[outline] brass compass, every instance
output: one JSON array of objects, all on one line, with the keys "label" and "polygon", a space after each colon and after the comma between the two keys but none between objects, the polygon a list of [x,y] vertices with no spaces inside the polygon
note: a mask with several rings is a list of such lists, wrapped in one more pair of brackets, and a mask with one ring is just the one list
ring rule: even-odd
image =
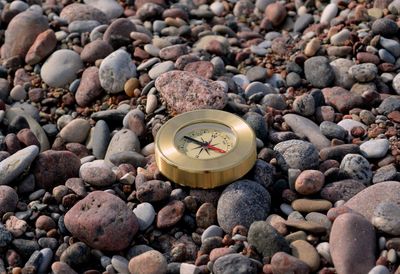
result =
[{"label": "brass compass", "polygon": [[183,113],[167,121],[158,131],[155,142],[155,156],[157,165],[162,174],[176,183],[192,187],[201,188],[212,188],[229,183],[245,175],[252,167],[256,159],[256,141],[254,132],[248,124],[239,117],[231,113],[223,111],[207,109],[208,110],[199,110]]}]

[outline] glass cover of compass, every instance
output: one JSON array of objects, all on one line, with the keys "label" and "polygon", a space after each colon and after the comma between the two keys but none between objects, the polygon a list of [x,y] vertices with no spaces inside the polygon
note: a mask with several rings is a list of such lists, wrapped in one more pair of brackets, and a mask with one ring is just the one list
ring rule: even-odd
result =
[{"label": "glass cover of compass", "polygon": [[179,184],[197,188],[212,188],[229,183],[245,175],[252,167],[256,159],[256,142],[255,135],[251,127],[241,118],[231,113],[223,111],[207,109],[205,110],[199,110],[183,113],[167,121],[158,131],[155,142],[155,153],[157,165],[161,173],[169,179]]}]

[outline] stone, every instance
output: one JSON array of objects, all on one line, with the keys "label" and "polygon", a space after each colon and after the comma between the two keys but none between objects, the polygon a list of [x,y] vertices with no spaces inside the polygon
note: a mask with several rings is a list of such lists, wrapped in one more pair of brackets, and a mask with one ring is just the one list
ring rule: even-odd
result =
[{"label": "stone", "polygon": [[264,118],[261,114],[254,112],[247,112],[243,117],[248,125],[253,129],[255,133],[257,138],[258,138],[264,142],[267,142],[268,138],[268,126]]},{"label": "stone", "polygon": [[305,30],[308,26],[314,22],[314,19],[312,15],[308,13],[298,16],[294,24],[293,29],[296,32],[301,32]]},{"label": "stone", "polygon": [[106,251],[119,251],[124,249],[129,246],[139,227],[137,219],[131,210],[129,210],[124,201],[112,194],[101,191],[93,191],[73,206],[66,214],[64,219],[65,225],[72,235],[91,246],[90,247]]},{"label": "stone", "polygon": [[397,176],[397,171],[396,167],[392,164],[381,167],[375,171],[372,181],[373,184],[380,183],[386,181],[396,180]]},{"label": "stone", "polygon": [[349,68],[349,74],[357,81],[362,83],[371,81],[375,79],[378,73],[378,69],[376,65],[372,63],[362,63],[364,64],[353,65],[353,66]]},{"label": "stone", "polygon": [[25,57],[25,62],[28,64],[32,65],[36,64],[40,62],[46,57],[55,49],[57,42],[55,34],[53,30],[49,29],[39,34],[32,45],[29,49]]},{"label": "stone", "polygon": [[18,201],[18,196],[16,192],[13,188],[10,187],[5,185],[0,185],[0,214],[1,218],[6,212],[14,212],[16,208]]},{"label": "stone", "polygon": [[139,226],[139,230],[141,231],[145,231],[153,222],[155,218],[156,214],[156,213],[153,207],[150,203],[144,202],[145,203],[140,203],[133,211],[138,220]]},{"label": "stone", "polygon": [[148,181],[140,184],[136,183],[136,193],[137,199],[141,202],[156,202],[164,200],[168,198],[171,193],[171,187],[170,183],[159,180],[150,180]]},{"label": "stone", "polygon": [[329,3],[324,9],[321,15],[320,22],[323,24],[330,25],[331,20],[337,15],[338,11],[338,9],[337,4],[333,3]]},{"label": "stone", "polygon": [[358,154],[347,154],[342,160],[340,165],[340,169],[341,169],[345,172],[353,179],[358,180],[364,184],[369,185],[372,179],[372,171],[369,162],[362,156]]},{"label": "stone", "polygon": [[[110,45],[116,50],[122,47],[127,46],[131,43],[130,33],[136,31],[135,25],[129,19],[125,18],[118,18],[111,23],[106,30],[103,36],[103,40],[107,42]],[[132,63],[130,58],[127,57],[131,55],[129,55],[122,49],[121,49],[125,54],[125,56],[121,55],[119,59],[120,65],[127,66],[128,63]],[[111,1],[109,0],[89,0],[92,1]],[[124,63],[123,58],[128,58]],[[118,64],[114,67],[117,68]]]},{"label": "stone", "polygon": [[[337,217],[334,222],[332,228],[329,241],[331,254],[334,266],[337,272],[345,274],[348,273],[360,274],[367,273],[375,266],[375,249],[376,245],[375,232],[372,224],[363,217],[357,214],[351,213],[345,213]],[[357,253],[357,257],[353,255]]]},{"label": "stone", "polygon": [[270,209],[270,205],[271,199],[268,191],[259,184],[253,181],[247,180],[239,180],[229,185],[222,193],[218,201],[217,210],[217,217],[219,226],[224,229],[225,232],[230,233],[236,225],[241,225],[248,227],[255,221],[267,219],[266,218]]},{"label": "stone", "polygon": [[326,57],[320,56],[315,56],[317,57],[312,57],[306,60],[304,64],[304,72],[307,80],[315,87],[320,88],[324,88],[331,85],[335,79],[335,75],[333,70],[329,63],[329,61]]},{"label": "stone", "polygon": [[88,106],[91,103],[102,93],[102,88],[100,83],[99,74],[99,69],[94,66],[88,68],[84,70],[79,86],[75,94],[75,99],[78,105],[84,107]]},{"label": "stone", "polygon": [[315,102],[313,96],[308,94],[304,94],[306,95],[299,96],[295,99],[292,106],[294,111],[303,116],[310,116],[314,114],[315,110]]},{"label": "stone", "polygon": [[108,20],[112,19],[117,18],[122,15],[124,10],[123,8],[117,1],[113,0],[84,0],[84,3],[89,5],[95,8],[97,8],[101,11],[106,15]]},{"label": "stone", "polygon": [[176,61],[180,56],[185,55],[189,52],[188,51],[187,45],[183,44],[175,44],[177,45],[173,45],[165,47],[164,47],[160,50],[159,55],[160,58],[165,60],[169,60]]},{"label": "stone", "polygon": [[296,240],[290,244],[292,255],[307,264],[311,271],[316,271],[319,269],[320,263],[320,259],[319,255],[316,250],[311,244],[306,241],[302,240]]},{"label": "stone", "polygon": [[344,46],[346,43],[351,37],[351,32],[346,28],[343,29],[337,33],[331,36],[330,39],[331,44],[335,46]]},{"label": "stone", "polygon": [[74,21],[69,24],[68,27],[69,32],[74,33],[80,33],[80,34],[88,32],[92,32],[95,28],[100,26],[100,24],[98,21],[92,20],[86,20],[84,21]]},{"label": "stone", "polygon": [[382,202],[378,204],[373,213],[372,219],[371,221],[374,226],[378,229],[388,234],[395,236],[400,236],[400,221],[399,223],[400,217],[400,205],[392,202]]},{"label": "stone", "polygon": [[332,122],[328,121],[323,121],[320,125],[320,130],[322,134],[331,139],[335,139],[334,138],[341,140],[346,140],[344,139],[348,136],[348,132],[343,128]]},{"label": "stone", "polygon": [[284,274],[288,273],[299,274],[307,274],[311,271],[310,270],[307,264],[295,257],[288,254],[284,252],[277,252],[272,256],[271,263],[272,272],[275,274]]},{"label": "stone", "polygon": [[381,182],[377,184],[368,187],[358,193],[344,204],[351,209],[359,213],[365,217],[369,220],[372,220],[373,213],[376,208],[380,203],[384,201],[389,202],[393,202],[400,205],[400,182],[394,181],[389,181],[385,182]]},{"label": "stone", "polygon": [[376,20],[373,23],[371,28],[374,33],[385,37],[389,37],[393,36],[397,33],[398,29],[398,27],[395,21],[392,20],[387,18],[380,18]]},{"label": "stone", "polygon": [[375,140],[370,140],[363,143],[360,146],[361,153],[368,159],[375,158],[380,158],[384,157],[387,153],[389,149],[390,144],[388,140],[386,139],[373,139]]},{"label": "stone", "polygon": [[0,185],[8,185],[24,172],[32,163],[39,153],[39,149],[36,145],[32,145],[18,151],[0,162]]},{"label": "stone", "polygon": [[136,67],[128,53],[122,49],[120,49],[115,51],[106,57],[102,62],[99,69],[99,75],[100,83],[106,92],[112,94],[120,92],[124,90],[124,84],[128,79],[136,76]]},{"label": "stone", "polygon": [[67,263],[61,262],[57,261],[59,262],[54,262],[51,266],[51,270],[52,270],[54,274],[62,274],[66,273],[73,274],[77,274],[77,272],[72,269]]},{"label": "stone", "polygon": [[80,52],[80,56],[83,62],[88,63],[95,63],[96,60],[103,59],[113,52],[113,49],[111,45],[107,42],[103,40],[98,39],[91,42],[85,45],[81,53]]},{"label": "stone", "polygon": [[128,267],[129,261],[125,258],[121,256],[117,255],[114,255],[111,260],[111,263],[113,267],[118,273],[125,274],[129,274],[129,270]]},{"label": "stone", "polygon": [[175,67],[174,63],[171,61],[164,61],[166,62],[159,63],[154,65],[149,71],[149,73],[148,73],[151,79],[155,79],[162,74],[169,71],[173,70]]},{"label": "stone", "polygon": [[[28,225],[26,221],[18,219],[18,218],[14,216],[10,216],[7,220],[5,226],[7,230],[11,232],[14,237],[19,237],[23,235],[26,231],[28,227]],[[8,212],[13,212],[10,210],[8,210]],[[2,215],[0,211],[0,216]]]},{"label": "stone", "polygon": [[81,165],[80,160],[76,155],[71,152],[67,151],[61,151],[49,150],[39,154],[35,161],[33,163],[31,169],[33,175],[35,176],[36,184],[42,188],[49,190],[60,184],[64,184],[67,179],[73,177],[78,177],[80,165]]},{"label": "stone", "polygon": [[88,262],[90,255],[90,250],[88,246],[85,243],[81,242],[77,242],[72,244],[65,249],[62,253],[60,257],[60,261],[68,264],[74,267],[78,267]]},{"label": "stone", "polygon": [[92,139],[92,147],[93,155],[98,159],[104,159],[111,137],[110,136],[110,132],[109,128],[107,124],[104,120],[100,120],[98,121],[97,121],[93,131],[93,136],[95,136],[96,137]]},{"label": "stone", "polygon": [[113,164],[107,163],[103,160],[95,160],[95,161],[82,164],[79,171],[79,177],[87,183],[91,185],[91,186],[100,187],[110,186],[112,184],[116,181],[116,174],[112,170]]},{"label": "stone", "polygon": [[319,159],[318,153],[316,147],[312,144],[308,142],[300,140],[290,140],[281,142],[274,147],[274,151],[278,152],[278,162],[281,167],[286,170],[289,168],[300,169],[300,170],[313,169],[317,167]]},{"label": "stone", "polygon": [[211,108],[212,109],[223,109],[227,101],[226,93],[222,85],[206,78],[200,77],[193,73],[180,71],[169,71],[159,76],[155,82],[155,86],[170,108],[174,111],[178,113],[199,109]]},{"label": "stone", "polygon": [[390,274],[390,273],[389,269],[385,266],[381,265],[378,265],[374,267],[367,273],[370,274]]},{"label": "stone", "polygon": [[78,3],[74,3],[69,5],[68,5],[63,8],[60,14],[60,18],[64,19],[65,20],[69,23],[74,22],[72,21],[94,20],[104,24],[108,23],[108,20],[105,14],[100,10],[95,7],[89,5]]},{"label": "stone", "polygon": [[323,187],[321,191],[321,197],[333,203],[334,203],[340,200],[348,201],[349,200],[354,196],[361,191],[365,189],[365,185],[361,182],[357,180],[349,179],[345,179],[347,180],[343,180],[335,182],[334,182]]},{"label": "stone", "polygon": [[[204,50],[214,53],[218,55],[224,55],[228,53],[230,49],[228,40],[225,37],[217,35],[208,35],[201,37],[193,46],[193,50],[197,51]],[[216,46],[218,46],[218,50],[214,50],[216,49],[212,48]]]},{"label": "stone", "polygon": [[255,221],[250,226],[247,238],[250,245],[254,246],[261,255],[265,257],[271,257],[277,252],[283,251],[289,253],[290,249],[289,245],[285,239],[280,235],[277,232],[271,225],[264,221]]},{"label": "stone", "polygon": [[185,206],[183,202],[177,200],[173,200],[165,206],[158,212],[157,217],[156,224],[157,228],[162,229],[170,228],[180,221],[183,216],[185,210]]},{"label": "stone", "polygon": [[4,43],[1,48],[1,58],[6,59],[16,56],[23,59],[34,42],[37,36],[48,29],[48,21],[46,17],[41,14],[35,12],[29,11],[25,11],[15,16],[8,25],[5,34]]},{"label": "stone", "polygon": [[381,46],[391,53],[396,58],[400,56],[400,44],[395,40],[389,39],[382,37],[381,36],[379,42]]},{"label": "stone", "polygon": [[323,186],[325,182],[325,177],[323,173],[317,170],[306,170],[302,172],[301,172],[299,176],[297,178],[295,182],[295,188],[297,192],[303,195],[308,195],[316,193],[320,191],[320,190]]},{"label": "stone", "polygon": [[165,257],[159,252],[155,250],[151,250],[139,255],[132,258],[129,262],[129,269],[130,273],[137,274],[167,274],[167,261]]},{"label": "stone", "polygon": [[307,213],[312,212],[316,212],[327,211],[332,207],[332,203],[326,200],[320,199],[297,199],[293,201],[291,205],[294,210],[301,212],[305,212]]},{"label": "stone", "polygon": [[64,141],[70,143],[83,143],[86,139],[89,133],[90,127],[89,121],[81,118],[77,118],[68,123],[67,125],[63,127],[59,134]]},{"label": "stone", "polygon": [[76,79],[78,71],[83,68],[83,64],[81,60],[79,55],[74,51],[66,49],[62,49],[56,51],[46,60],[41,69],[41,76],[44,82],[48,85],[52,87],[63,87]]},{"label": "stone", "polygon": [[311,120],[301,116],[294,114],[286,114],[283,118],[296,135],[300,137],[306,137],[312,144],[316,146],[316,148],[320,150],[326,147],[330,147],[330,142],[321,132],[319,127]]},{"label": "stone", "polygon": [[286,18],[287,13],[284,5],[280,4],[282,3],[275,2],[268,5],[265,10],[265,14],[267,19],[270,20],[273,26],[277,26],[281,24]]},{"label": "stone", "polygon": [[325,100],[327,104],[332,106],[338,110],[340,112],[345,113],[352,109],[353,108],[360,106],[363,104],[363,98],[359,95],[352,93],[349,91],[341,87],[334,87],[330,88],[325,88],[322,90]]},{"label": "stone", "polygon": [[283,110],[287,108],[287,105],[284,99],[280,94],[266,94],[263,98],[261,102],[263,105],[274,108],[278,110]]},{"label": "stone", "polygon": [[206,61],[195,61],[189,63],[184,67],[184,71],[189,71],[194,73],[198,75],[199,76],[210,79],[213,77],[214,73],[214,66],[212,62]]},{"label": "stone", "polygon": [[239,274],[257,274],[258,272],[257,268],[257,264],[249,258],[240,254],[229,254],[219,258],[214,262],[213,267],[213,273],[218,274],[228,274],[232,273]]},{"label": "stone", "polygon": [[[394,111],[396,111],[400,110],[400,97],[396,96],[389,96],[383,100],[377,109],[379,113],[386,115]],[[400,76],[398,78],[400,81]]]},{"label": "stone", "polygon": [[107,151],[104,158],[108,162],[111,156],[112,155],[120,152],[127,151],[134,151],[139,152],[140,150],[140,143],[135,133],[128,129],[122,129],[116,133],[112,138],[108,146]]}]

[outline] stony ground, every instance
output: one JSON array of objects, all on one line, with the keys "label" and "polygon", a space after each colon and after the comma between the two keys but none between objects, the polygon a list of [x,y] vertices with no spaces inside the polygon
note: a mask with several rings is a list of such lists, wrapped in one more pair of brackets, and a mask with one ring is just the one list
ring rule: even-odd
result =
[{"label": "stony ground", "polygon": [[[163,0],[86,0],[79,2],[68,0],[1,1],[0,130],[0,273],[39,273],[226,274],[275,274],[302,273],[375,274],[400,273],[400,175],[397,171],[400,163],[400,58],[399,28],[400,0],[352,1],[348,0],[316,1],[233,0],[227,1],[188,0],[173,1]],[[202,108],[222,109],[241,116],[257,134],[258,158],[253,169],[241,179],[225,187],[211,190],[190,189],[168,181],[159,172],[154,160],[154,137],[163,123],[179,113]]]}]

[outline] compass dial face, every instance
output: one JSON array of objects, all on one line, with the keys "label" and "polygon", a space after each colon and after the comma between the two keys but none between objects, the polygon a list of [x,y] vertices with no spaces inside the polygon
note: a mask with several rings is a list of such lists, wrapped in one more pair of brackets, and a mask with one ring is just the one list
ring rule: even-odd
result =
[{"label": "compass dial face", "polygon": [[187,126],[179,130],[175,137],[175,144],[179,151],[191,158],[204,160],[217,158],[226,155],[235,146],[236,140],[234,132],[228,127],[224,125],[216,123],[209,123],[206,122],[202,123],[198,123]]}]

